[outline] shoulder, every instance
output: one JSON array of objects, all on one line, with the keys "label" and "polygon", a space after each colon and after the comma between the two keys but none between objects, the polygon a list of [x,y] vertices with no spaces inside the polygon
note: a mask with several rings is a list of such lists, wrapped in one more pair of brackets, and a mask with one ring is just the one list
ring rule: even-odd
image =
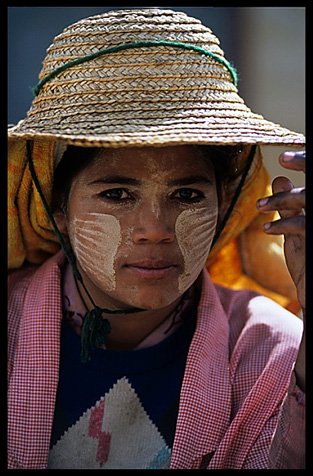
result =
[{"label": "shoulder", "polygon": [[254,291],[248,290],[235,290],[218,285],[215,286],[225,312],[228,317],[230,329],[230,339],[233,347],[238,344],[238,340],[245,339],[246,342],[263,341],[275,339],[291,344],[298,345],[301,338],[303,328],[301,319],[288,311],[272,300]]},{"label": "shoulder", "polygon": [[8,277],[8,296],[9,302],[18,295],[24,295],[28,291],[30,283],[33,281],[40,281],[43,277],[48,276],[53,269],[62,267],[64,263],[65,259],[63,252],[59,252],[53,256],[40,265],[27,265],[23,267],[16,270],[9,270]]},{"label": "shoulder", "polygon": [[[212,282],[210,278],[209,273],[205,270],[202,281],[201,302],[210,304],[213,299],[217,304],[218,314],[217,319],[221,320],[223,314],[228,324],[230,356],[240,343],[247,345],[252,344],[277,340],[298,347],[302,334],[303,327],[302,320],[279,305],[272,300],[252,290],[235,290]],[[207,313],[210,314],[212,308],[210,305],[207,309]]]},{"label": "shoulder", "polygon": [[230,374],[236,406],[241,404],[251,389],[257,386],[259,392],[265,396],[274,392],[282,397],[287,390],[291,374],[297,355],[303,331],[303,325],[302,320],[265,296],[249,291],[235,291],[228,289],[219,289],[221,300],[227,296],[226,304],[229,321],[229,346]]},{"label": "shoulder", "polygon": [[14,322],[21,315],[26,294],[28,290],[31,281],[33,277],[38,269],[38,266],[31,266],[17,270],[9,272],[8,279],[8,310],[9,330],[10,328],[10,322],[13,318]]},{"label": "shoulder", "polygon": [[270,405],[269,402],[279,403],[287,391],[292,371],[297,355],[303,331],[303,325],[302,320],[270,299],[252,291],[236,291],[218,286],[217,291],[229,320],[229,366],[233,397],[233,413],[235,415],[250,394],[255,405]]},{"label": "shoulder", "polygon": [[59,288],[61,281],[61,269],[64,263],[65,259],[63,254],[60,252],[50,258],[41,265],[37,266],[32,265],[14,271],[10,271],[8,278],[8,332],[10,337],[11,331],[15,336],[18,331],[20,320],[25,310],[29,306],[36,304],[36,300],[40,300],[41,296],[45,295],[55,288]]},{"label": "shoulder", "polygon": [[14,362],[15,354],[18,337],[19,334],[25,299],[29,285],[33,276],[38,268],[37,266],[26,267],[9,273],[8,280],[8,306],[7,329],[7,334],[8,364],[9,376]]},{"label": "shoulder", "polygon": [[9,270],[8,277],[8,292],[9,298],[12,293],[16,292],[18,288],[23,287],[23,283],[28,283],[31,278],[38,268],[38,266],[30,265],[32,266],[28,266],[14,270]]},{"label": "shoulder", "polygon": [[25,268],[10,272],[8,280],[8,330],[7,334],[8,342],[8,360],[9,370],[13,365],[18,338],[22,328],[25,326],[25,316],[29,315],[34,323],[35,310],[40,311],[42,304],[47,297],[50,309],[56,301],[56,297],[61,293],[61,268],[65,260],[64,255],[58,253],[39,266],[29,266]]}]

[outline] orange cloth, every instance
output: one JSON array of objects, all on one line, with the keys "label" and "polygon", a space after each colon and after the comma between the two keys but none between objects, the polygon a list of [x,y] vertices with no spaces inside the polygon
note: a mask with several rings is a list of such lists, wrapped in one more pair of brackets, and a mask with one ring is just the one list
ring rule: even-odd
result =
[{"label": "orange cloth", "polygon": [[[22,140],[13,140],[8,143],[8,185],[8,265],[9,269],[21,267],[26,259],[30,263],[39,264],[59,250],[58,241],[46,213],[39,195],[33,183],[27,162],[26,142]],[[41,140],[33,142],[33,160],[35,169],[44,194],[48,202],[50,202],[53,182],[54,151],[55,143]]]}]

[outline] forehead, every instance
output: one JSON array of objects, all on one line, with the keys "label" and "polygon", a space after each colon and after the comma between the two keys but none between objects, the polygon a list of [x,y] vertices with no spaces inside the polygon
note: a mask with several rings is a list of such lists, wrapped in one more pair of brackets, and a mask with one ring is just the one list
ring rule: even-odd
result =
[{"label": "forehead", "polygon": [[91,163],[88,168],[88,175],[102,173],[121,173],[138,177],[170,177],[189,174],[202,173],[211,177],[214,173],[212,164],[202,148],[195,146],[171,146],[169,147],[143,147],[108,149],[103,149],[99,152]]}]

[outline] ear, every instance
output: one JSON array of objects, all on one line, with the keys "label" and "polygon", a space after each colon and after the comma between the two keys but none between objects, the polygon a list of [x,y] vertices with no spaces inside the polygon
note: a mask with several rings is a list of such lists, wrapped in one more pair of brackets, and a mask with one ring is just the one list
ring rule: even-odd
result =
[{"label": "ear", "polygon": [[67,220],[66,217],[65,213],[61,210],[58,210],[53,213],[53,217],[59,230],[62,234],[68,234]]}]

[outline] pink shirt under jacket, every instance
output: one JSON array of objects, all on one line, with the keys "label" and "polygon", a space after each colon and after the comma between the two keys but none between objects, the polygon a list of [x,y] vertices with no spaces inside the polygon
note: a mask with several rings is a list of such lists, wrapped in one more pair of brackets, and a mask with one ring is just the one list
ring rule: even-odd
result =
[{"label": "pink shirt under jacket", "polygon": [[[296,385],[293,368],[302,333],[302,321],[268,299],[249,291],[235,291],[213,284],[204,269],[202,291],[198,309],[196,330],[190,348],[181,392],[180,405],[171,463],[172,469],[195,469],[200,468],[217,469],[304,468],[304,395]],[[9,337],[8,444],[9,468],[34,469],[46,469],[58,381],[59,350],[62,309],[61,270],[66,259],[61,251],[38,268],[34,267],[12,273],[9,280]]]}]

